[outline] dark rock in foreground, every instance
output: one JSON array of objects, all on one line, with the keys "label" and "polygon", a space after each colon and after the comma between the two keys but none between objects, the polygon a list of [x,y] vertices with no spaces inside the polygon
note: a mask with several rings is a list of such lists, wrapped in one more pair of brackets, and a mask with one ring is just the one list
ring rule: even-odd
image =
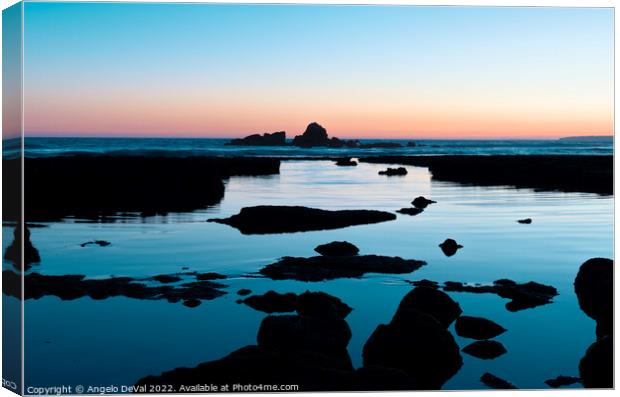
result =
[{"label": "dark rock in foreground", "polygon": [[437,390],[461,368],[462,362],[458,346],[449,331],[435,318],[425,313],[416,310],[412,310],[393,319],[391,323],[386,325],[379,325],[365,344],[363,350],[364,367],[375,366],[391,368],[402,370],[414,380],[419,390]]},{"label": "dark rock in foreground", "polygon": [[530,282],[519,284],[511,280],[504,279],[494,281],[492,285],[466,285],[460,282],[446,282],[443,287],[444,291],[482,293],[493,293],[498,295],[503,298],[512,300],[506,304],[506,309],[513,312],[535,307],[551,303],[553,297],[558,295],[557,291],[554,287],[541,284],[534,282]]},{"label": "dark rock in foreground", "polygon": [[507,330],[495,322],[484,318],[469,316],[462,316],[457,319],[455,326],[455,331],[459,336],[469,338],[480,340],[491,339],[505,332]]},{"label": "dark rock in foreground", "polygon": [[278,132],[268,133],[264,133],[263,135],[257,134],[253,134],[240,139],[234,139],[227,143],[228,145],[241,146],[282,146],[286,145],[286,134],[283,130]]},{"label": "dark rock in foreground", "polygon": [[401,301],[392,321],[393,322],[406,321],[412,311],[418,311],[430,315],[436,319],[445,328],[449,327],[451,323],[461,315],[462,311],[458,303],[453,300],[445,293],[435,288],[424,286],[419,286],[408,293]]},{"label": "dark rock in foreground", "polygon": [[397,257],[391,257],[372,255],[363,255],[361,256],[349,256],[333,257],[317,256],[308,258],[294,257],[284,257],[277,262],[269,265],[260,270],[260,274],[275,280],[292,279],[302,281],[320,281],[341,278],[358,278],[367,273],[381,273],[398,274],[411,273],[427,263],[417,260],[408,260]]},{"label": "dark rock in foreground", "polygon": [[576,383],[580,383],[581,379],[577,377],[561,375],[557,377],[552,379],[545,380],[545,384],[546,384],[552,388],[558,388],[564,386],[568,386]]},{"label": "dark rock in foreground", "polygon": [[494,359],[506,353],[507,352],[504,346],[499,342],[491,340],[481,340],[472,343],[464,347],[462,351],[474,357],[487,360],[490,359]]},{"label": "dark rock in foreground", "polygon": [[354,245],[348,242],[344,241],[335,241],[333,242],[317,246],[314,250],[323,256],[347,256],[356,255],[359,253],[359,249]]},{"label": "dark rock in foreground", "polygon": [[292,233],[297,232],[334,229],[357,225],[377,223],[396,219],[396,215],[388,212],[373,210],[326,210],[297,206],[257,206],[253,207],[245,207],[237,214],[225,219],[209,219],[209,222],[215,222],[225,224],[239,229],[242,234]]},{"label": "dark rock in foreground", "polygon": [[482,383],[489,387],[493,389],[517,389],[517,387],[507,381],[487,372],[482,375],[480,379]]},{"label": "dark rock in foreground", "polygon": [[530,188],[544,190],[555,190],[571,192],[589,192],[609,195],[613,194],[613,156],[609,155],[600,156],[582,155],[493,155],[489,156],[461,155],[453,156],[381,156],[361,158],[358,161],[381,164],[396,164],[428,167],[434,180],[445,181],[485,186],[503,186],[508,185],[520,188]]},{"label": "dark rock in foreground", "polygon": [[397,212],[402,214],[414,216],[419,214],[423,212],[424,210],[419,208],[415,208],[413,207],[411,208],[403,208],[396,211]]},{"label": "dark rock in foreground", "polygon": [[407,172],[406,168],[402,167],[394,168],[389,168],[389,166],[386,170],[380,171],[379,170],[379,175],[394,176],[402,176],[407,175],[408,172]]},{"label": "dark rock in foreground", "polygon": [[613,337],[610,335],[601,338],[595,342],[587,349],[586,353],[579,363],[579,371],[583,386],[587,388],[612,388],[614,385],[614,364]]},{"label": "dark rock in foreground", "polygon": [[586,314],[597,322],[597,326],[596,333],[598,337],[613,334],[613,260],[604,258],[592,258],[582,264],[576,277],[574,284],[575,291],[581,308]]},{"label": "dark rock in foreground", "polygon": [[452,256],[456,253],[458,249],[463,248],[463,246],[457,243],[455,240],[448,238],[443,243],[439,244],[439,246],[444,254],[449,257]]},{"label": "dark rock in foreground", "polygon": [[[42,275],[38,273],[31,273],[24,276],[24,299],[39,299],[45,296],[55,296],[63,300],[72,300],[87,297],[97,300],[101,300],[117,296],[124,296],[129,298],[149,300],[166,300],[173,303],[183,300],[212,300],[227,293],[221,290],[227,286],[207,281],[182,284],[178,286],[165,285],[161,286],[149,286],[129,277],[115,277],[104,279],[88,279],[82,275],[64,275],[60,276]],[[16,297],[21,297],[21,284],[19,275],[6,269],[3,273],[3,280],[8,281],[3,284],[3,293]]]},{"label": "dark rock in foreground", "polygon": [[523,224],[530,224],[532,223],[532,219],[530,218],[524,218],[526,219],[521,219],[517,221],[518,223]]},{"label": "dark rock in foreground", "polygon": [[358,164],[357,162],[349,158],[342,158],[344,159],[339,159],[334,163],[338,166],[357,166]]},{"label": "dark rock in foreground", "polygon": [[30,269],[33,263],[39,263],[41,260],[39,252],[32,244],[30,237],[30,231],[27,225],[23,230],[23,248],[24,262],[23,269],[21,265],[22,261],[22,253],[21,249],[22,233],[21,221],[17,223],[17,224],[14,230],[14,238],[10,245],[6,249],[4,258],[13,264],[18,270],[26,270]]},{"label": "dark rock in foreground", "polygon": [[436,203],[437,202],[426,198],[424,196],[420,196],[415,198],[412,202],[413,206],[420,209],[424,209],[430,204]]}]

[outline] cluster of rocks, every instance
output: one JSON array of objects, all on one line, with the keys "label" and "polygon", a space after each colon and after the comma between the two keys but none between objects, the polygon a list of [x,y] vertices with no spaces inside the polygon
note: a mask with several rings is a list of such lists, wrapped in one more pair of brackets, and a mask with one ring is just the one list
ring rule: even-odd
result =
[{"label": "cluster of rocks", "polygon": [[455,331],[460,337],[476,339],[476,341],[464,347],[462,351],[472,356],[482,359],[494,359],[506,353],[505,347],[499,342],[491,339],[500,335],[507,330],[495,322],[484,318],[469,316],[460,316],[455,323]]},{"label": "cluster of rocks", "polygon": [[407,215],[413,215],[411,216],[417,215],[423,212],[426,207],[431,204],[436,203],[435,201],[428,199],[423,196],[417,196],[411,203],[413,207],[399,209],[396,212]]},{"label": "cluster of rocks", "polygon": [[[316,122],[312,122],[307,127],[303,134],[295,136],[292,141],[291,145],[303,148],[321,147],[338,148],[364,149],[381,148],[401,148],[404,146],[397,142],[377,142],[363,143],[358,140],[346,140],[335,137],[329,137],[326,129]],[[238,139],[231,140],[227,145],[244,146],[285,146],[289,144],[286,141],[286,134],[283,130],[278,132],[259,134],[254,134]],[[415,147],[419,145],[412,141],[407,143],[407,147]]]}]

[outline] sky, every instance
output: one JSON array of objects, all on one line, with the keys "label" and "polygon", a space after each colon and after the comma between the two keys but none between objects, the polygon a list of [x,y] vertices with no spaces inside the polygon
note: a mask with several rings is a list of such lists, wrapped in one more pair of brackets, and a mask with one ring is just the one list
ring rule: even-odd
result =
[{"label": "sky", "polygon": [[229,137],[285,130],[289,138],[302,132],[314,120],[327,128],[329,135],[347,138],[544,138],[579,135],[613,135],[613,11],[609,8],[545,8],[269,5],[25,3],[24,20],[24,128],[27,136]]}]

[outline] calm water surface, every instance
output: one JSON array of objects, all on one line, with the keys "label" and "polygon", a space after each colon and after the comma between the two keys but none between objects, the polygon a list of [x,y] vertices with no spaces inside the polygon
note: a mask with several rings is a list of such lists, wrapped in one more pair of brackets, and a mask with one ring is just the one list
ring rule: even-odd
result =
[{"label": "calm water surface", "polygon": [[[163,301],[143,301],[119,297],[98,301],[87,298],[64,302],[54,297],[26,301],[26,386],[66,384],[103,385],[131,385],[141,377],[183,366],[189,367],[224,356],[243,346],[255,343],[258,327],[265,314],[236,303],[238,288],[248,288],[259,294],[272,289],[281,292],[323,291],[338,297],[354,309],[347,319],[354,334],[348,348],[355,367],[362,365],[362,346],[378,324],[389,322],[401,299],[412,287],[403,281],[423,279],[488,283],[500,278],[509,278],[519,282],[535,281],[555,286],[560,294],[552,304],[511,314],[504,307],[507,300],[488,294],[450,293],[467,315],[489,317],[509,330],[498,338],[509,352],[493,361],[481,360],[463,354],[464,364],[460,371],[444,385],[444,389],[484,388],[478,378],[487,370],[523,388],[546,388],[544,380],[561,375],[578,375],[578,362],[595,338],[595,323],[579,310],[572,284],[580,264],[592,256],[613,257],[613,198],[590,194],[543,192],[496,187],[471,187],[432,181],[426,168],[408,167],[408,176],[387,178],[376,173],[385,166],[361,163],[358,167],[337,167],[327,161],[291,161],[282,163],[280,175],[264,177],[233,177],[227,183],[225,198],[219,206],[196,212],[159,217],[122,219],[115,223],[87,223],[71,220],[31,230],[33,243],[39,250],[43,261],[32,270],[45,274],[84,274],[90,277],[143,276],[176,273],[186,266],[191,270],[220,272],[228,275],[228,294],[193,309]],[[396,221],[327,231],[247,237],[229,226],[205,222],[208,218],[228,216],[247,206],[263,204],[301,205],[329,209],[377,209],[391,211],[404,207],[418,194],[438,201],[419,216],[399,215]],[[408,275],[369,275],[360,279],[343,279],[317,283],[272,280],[246,277],[282,256],[312,256],[314,246],[335,240],[346,240],[358,245],[362,254],[392,255],[428,261],[428,265]],[[465,247],[452,257],[445,257],[437,245],[450,236]],[[109,240],[110,247],[79,247],[80,243],[96,239]],[[5,227],[3,246],[10,244],[11,230]],[[532,225],[517,224],[516,219],[532,217]],[[455,336],[461,348],[473,341]]]}]

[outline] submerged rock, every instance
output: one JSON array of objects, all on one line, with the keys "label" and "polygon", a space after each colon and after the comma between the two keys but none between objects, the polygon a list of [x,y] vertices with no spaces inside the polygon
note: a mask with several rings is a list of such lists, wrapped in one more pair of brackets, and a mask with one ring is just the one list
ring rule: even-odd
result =
[{"label": "submerged rock", "polygon": [[359,253],[359,249],[354,245],[346,241],[336,241],[318,246],[313,250],[315,251],[323,256],[347,256],[356,255]]},{"label": "submerged rock", "polygon": [[403,208],[396,211],[397,212],[402,214],[414,216],[419,214],[423,212],[423,209],[413,207],[411,208]]},{"label": "submerged rock", "polygon": [[461,315],[462,311],[458,303],[453,300],[445,293],[435,288],[424,286],[419,286],[410,291],[401,301],[392,321],[393,322],[406,321],[412,311],[422,312],[432,316],[446,328]]},{"label": "submerged rock", "polygon": [[532,223],[532,219],[531,218],[527,218],[525,219],[521,219],[517,221],[518,223],[523,224],[530,224]]},{"label": "submerged rock", "polygon": [[458,249],[463,248],[463,246],[457,243],[455,240],[448,238],[443,243],[439,244],[439,246],[444,254],[449,257],[452,256],[456,253]]},{"label": "submerged rock", "polygon": [[610,335],[601,338],[592,344],[587,350],[584,356],[579,363],[579,371],[583,386],[587,388],[612,388],[614,385],[614,376],[613,363],[614,365],[613,337]]},{"label": "submerged rock", "polygon": [[423,196],[417,196],[412,202],[413,206],[420,209],[424,209],[430,204],[436,203],[437,202],[426,198]]},{"label": "submerged rock", "polygon": [[606,335],[611,335],[613,331],[613,260],[604,258],[592,258],[582,264],[577,275],[574,283],[574,287],[581,309],[590,317],[594,319],[597,323],[596,333],[599,338]]},{"label": "submerged rock", "polygon": [[580,383],[581,379],[577,377],[560,375],[555,378],[551,379],[545,380],[545,384],[546,384],[552,388],[558,388],[564,386],[568,386],[576,383]]},{"label": "submerged rock", "polygon": [[357,166],[358,164],[357,162],[349,158],[342,158],[344,159],[339,159],[334,163],[338,166]]},{"label": "submerged rock", "polygon": [[512,299],[506,305],[506,309],[513,312],[535,307],[551,303],[553,297],[558,295],[557,291],[554,287],[541,284],[534,282],[530,282],[519,284],[511,280],[503,279],[494,281],[492,285],[467,285],[460,282],[445,282],[443,289],[445,291],[478,293],[493,293],[507,299]]},{"label": "submerged rock", "polygon": [[253,134],[240,139],[234,139],[230,141],[227,145],[243,146],[282,146],[286,145],[286,135],[285,131],[281,131],[277,132],[260,134]]},{"label": "submerged rock", "polygon": [[516,389],[518,388],[511,383],[492,374],[487,372],[482,375],[480,379],[482,383],[489,387],[493,389]]},{"label": "submerged rock", "polygon": [[487,360],[488,359],[494,359],[506,353],[507,351],[503,345],[499,342],[491,340],[479,340],[468,345],[463,348],[462,351],[474,357]]},{"label": "submerged rock", "polygon": [[396,219],[396,215],[388,212],[373,210],[326,210],[297,206],[257,206],[242,208],[239,214],[223,219],[209,219],[209,222],[215,222],[225,224],[239,229],[242,234],[292,233],[296,232],[334,229],[357,225],[377,223]]},{"label": "submerged rock", "polygon": [[295,257],[284,257],[277,262],[269,265],[260,270],[260,274],[275,280],[292,279],[302,281],[320,281],[341,278],[358,278],[367,273],[381,273],[398,274],[411,273],[427,263],[417,260],[408,260],[397,257],[392,257],[372,255],[356,255],[354,256],[316,256],[307,258]]},{"label": "submerged rock", "polygon": [[80,244],[81,247],[85,247],[93,245],[96,245],[101,247],[105,247],[111,245],[111,243],[107,241],[101,240],[93,240],[95,241],[91,241],[83,243]]},{"label": "submerged rock", "polygon": [[380,171],[379,171],[378,175],[395,176],[403,176],[408,174],[407,169],[403,167],[393,168],[389,168],[389,166],[386,170]]},{"label": "submerged rock", "polygon": [[456,320],[455,329],[458,336],[480,340],[491,339],[507,331],[506,329],[494,322],[485,318],[469,316],[461,316]]}]

